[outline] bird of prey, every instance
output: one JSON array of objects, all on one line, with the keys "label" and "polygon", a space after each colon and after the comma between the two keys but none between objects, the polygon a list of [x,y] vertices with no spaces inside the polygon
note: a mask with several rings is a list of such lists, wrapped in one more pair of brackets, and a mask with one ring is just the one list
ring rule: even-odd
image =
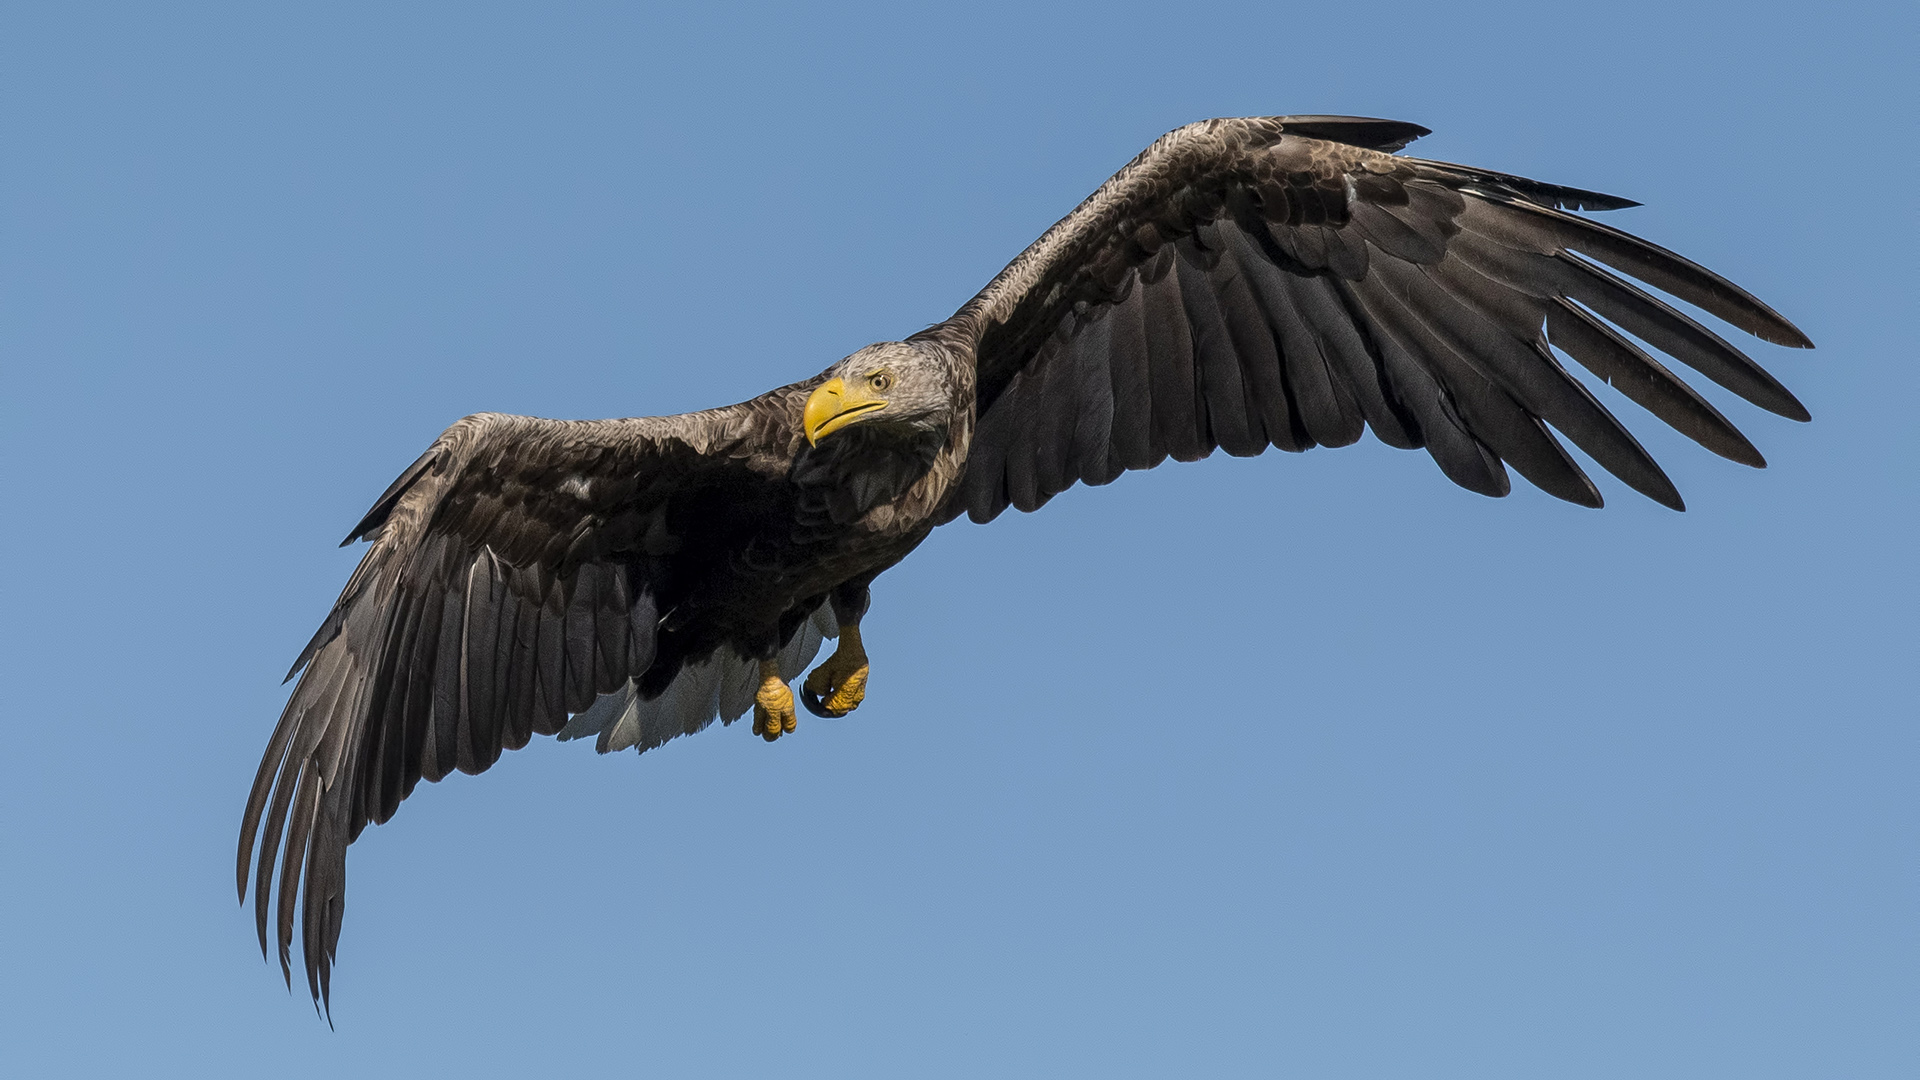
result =
[{"label": "bird of prey", "polygon": [[1738,286],[1681,256],[1575,213],[1636,205],[1628,200],[1472,167],[1398,155],[1425,127],[1340,115],[1205,120],[1162,136],[1032,244],[949,319],[902,340],[866,346],[815,375],[736,405],[673,416],[571,422],[486,413],[455,422],[381,495],[348,537],[371,546],[287,678],[300,677],[269,741],[244,811],[236,875],[242,903],[251,884],[262,954],[272,929],[285,979],[296,920],[315,1006],[326,1005],[344,905],[346,849],[366,825],[387,821],[420,780],[483,771],[536,734],[593,739],[598,750],[645,749],[752,712],[752,731],[771,742],[796,731],[793,681],[830,637],[838,647],[801,682],[800,701],[818,716],[844,716],[862,703],[869,671],[859,629],[872,582],[947,521],[1034,510],[1077,482],[1096,486],[1165,461],[1353,444],[1368,429],[1391,447],[1424,448],[1448,480],[1489,497],[1509,492],[1508,467],[1557,498],[1598,508],[1602,495],[1560,442],[1565,438],[1635,491],[1678,511],[1682,498],[1659,466],[1558,354],[1714,453],[1759,468],[1763,456],[1719,411],[1650,352],[1660,352],[1762,409],[1799,421],[1809,413],[1777,380],[1714,331],[1625,279],[1634,278],[1770,343],[1812,347],[1791,323]]}]

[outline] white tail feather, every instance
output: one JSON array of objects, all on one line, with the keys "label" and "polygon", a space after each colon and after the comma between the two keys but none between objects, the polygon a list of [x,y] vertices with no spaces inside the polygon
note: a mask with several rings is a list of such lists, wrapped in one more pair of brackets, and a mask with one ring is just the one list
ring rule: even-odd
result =
[{"label": "white tail feather", "polygon": [[[563,742],[595,736],[597,752],[608,753],[635,747],[643,752],[681,735],[699,732],[717,719],[728,725],[751,709],[759,683],[758,663],[741,658],[725,646],[706,661],[683,668],[666,690],[652,701],[639,700],[636,681],[629,679],[620,689],[598,697],[588,709],[574,715],[556,737]],[[776,658],[782,678],[790,682],[805,672],[817,655],[823,640],[837,637],[838,629],[830,604],[821,604],[800,626]]]}]

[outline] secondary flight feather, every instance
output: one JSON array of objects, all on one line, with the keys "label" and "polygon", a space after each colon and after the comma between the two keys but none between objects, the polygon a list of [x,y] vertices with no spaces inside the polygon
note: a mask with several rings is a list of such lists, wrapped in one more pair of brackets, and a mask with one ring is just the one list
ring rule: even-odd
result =
[{"label": "secondary flight feather", "polygon": [[309,991],[325,1004],[344,910],[347,848],[367,825],[387,821],[420,780],[482,771],[538,734],[593,739],[600,752],[651,746],[753,713],[753,732],[771,742],[797,729],[792,683],[831,637],[836,650],[801,683],[800,702],[817,715],[844,716],[863,701],[869,668],[859,632],[872,581],[948,520],[1034,510],[1075,483],[1098,485],[1166,460],[1352,444],[1367,430],[1392,447],[1425,449],[1449,480],[1490,497],[1510,491],[1509,469],[1558,498],[1598,508],[1602,495],[1560,440],[1567,440],[1635,491],[1679,511],[1681,494],[1617,416],[1560,362],[1556,349],[1641,408],[1718,455],[1760,468],[1754,445],[1654,351],[1774,414],[1805,421],[1809,414],[1777,380],[1719,334],[1628,280],[1638,280],[1769,343],[1811,348],[1802,332],[1740,287],[1683,257],[1576,213],[1635,205],[1611,196],[1397,153],[1426,128],[1352,116],[1211,119],[1164,135],[1035,242],[951,318],[904,340],[867,346],[816,375],[733,406],[676,416],[576,422],[482,413],[454,423],[379,499],[346,539],[371,546],[288,678],[299,678],[267,746],[244,813],[236,866],[241,900],[251,887],[262,953],[274,947],[288,981],[296,924]]}]

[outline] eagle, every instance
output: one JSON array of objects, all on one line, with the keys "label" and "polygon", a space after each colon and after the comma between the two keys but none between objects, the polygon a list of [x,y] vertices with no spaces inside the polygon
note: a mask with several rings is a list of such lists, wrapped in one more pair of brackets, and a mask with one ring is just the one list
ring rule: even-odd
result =
[{"label": "eagle", "polygon": [[272,931],[287,984],[296,921],[313,1003],[326,1010],[344,908],[347,848],[367,825],[386,822],[421,780],[482,771],[538,734],[639,751],[752,713],[752,731],[770,743],[796,732],[794,682],[831,638],[835,651],[800,682],[799,701],[816,716],[842,717],[862,704],[870,671],[860,632],[872,582],[948,521],[1035,510],[1074,484],[1101,485],[1164,461],[1354,444],[1368,430],[1391,447],[1425,450],[1448,480],[1487,497],[1509,493],[1509,469],[1555,497],[1593,508],[1603,499],[1562,439],[1637,492],[1677,511],[1684,503],[1663,470],[1560,356],[1713,453],[1758,468],[1764,457],[1724,415],[1651,353],[1656,350],[1764,410],[1804,422],[1809,412],[1766,370],[1699,321],[1626,279],[1636,279],[1767,342],[1806,349],[1813,343],[1781,315],[1725,278],[1665,249],[1576,213],[1638,205],[1624,198],[1398,153],[1429,129],[1396,120],[1318,115],[1212,119],[1161,136],[1025,250],[950,318],[904,339],[865,346],[816,375],[735,405],[679,415],[578,422],[486,413],[455,422],[381,494],[345,540],[370,546],[287,677],[299,679],[269,740],[244,811],[236,866],[241,903],[251,887],[262,956]]}]

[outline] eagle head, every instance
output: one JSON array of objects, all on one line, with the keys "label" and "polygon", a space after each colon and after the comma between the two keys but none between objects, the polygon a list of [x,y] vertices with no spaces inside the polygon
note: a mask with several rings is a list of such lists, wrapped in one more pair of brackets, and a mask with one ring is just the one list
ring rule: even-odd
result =
[{"label": "eagle head", "polygon": [[801,427],[810,444],[854,424],[873,423],[927,431],[946,427],[953,405],[944,369],[929,352],[910,342],[886,342],[868,346],[843,359],[826,372],[827,378],[806,400]]}]

